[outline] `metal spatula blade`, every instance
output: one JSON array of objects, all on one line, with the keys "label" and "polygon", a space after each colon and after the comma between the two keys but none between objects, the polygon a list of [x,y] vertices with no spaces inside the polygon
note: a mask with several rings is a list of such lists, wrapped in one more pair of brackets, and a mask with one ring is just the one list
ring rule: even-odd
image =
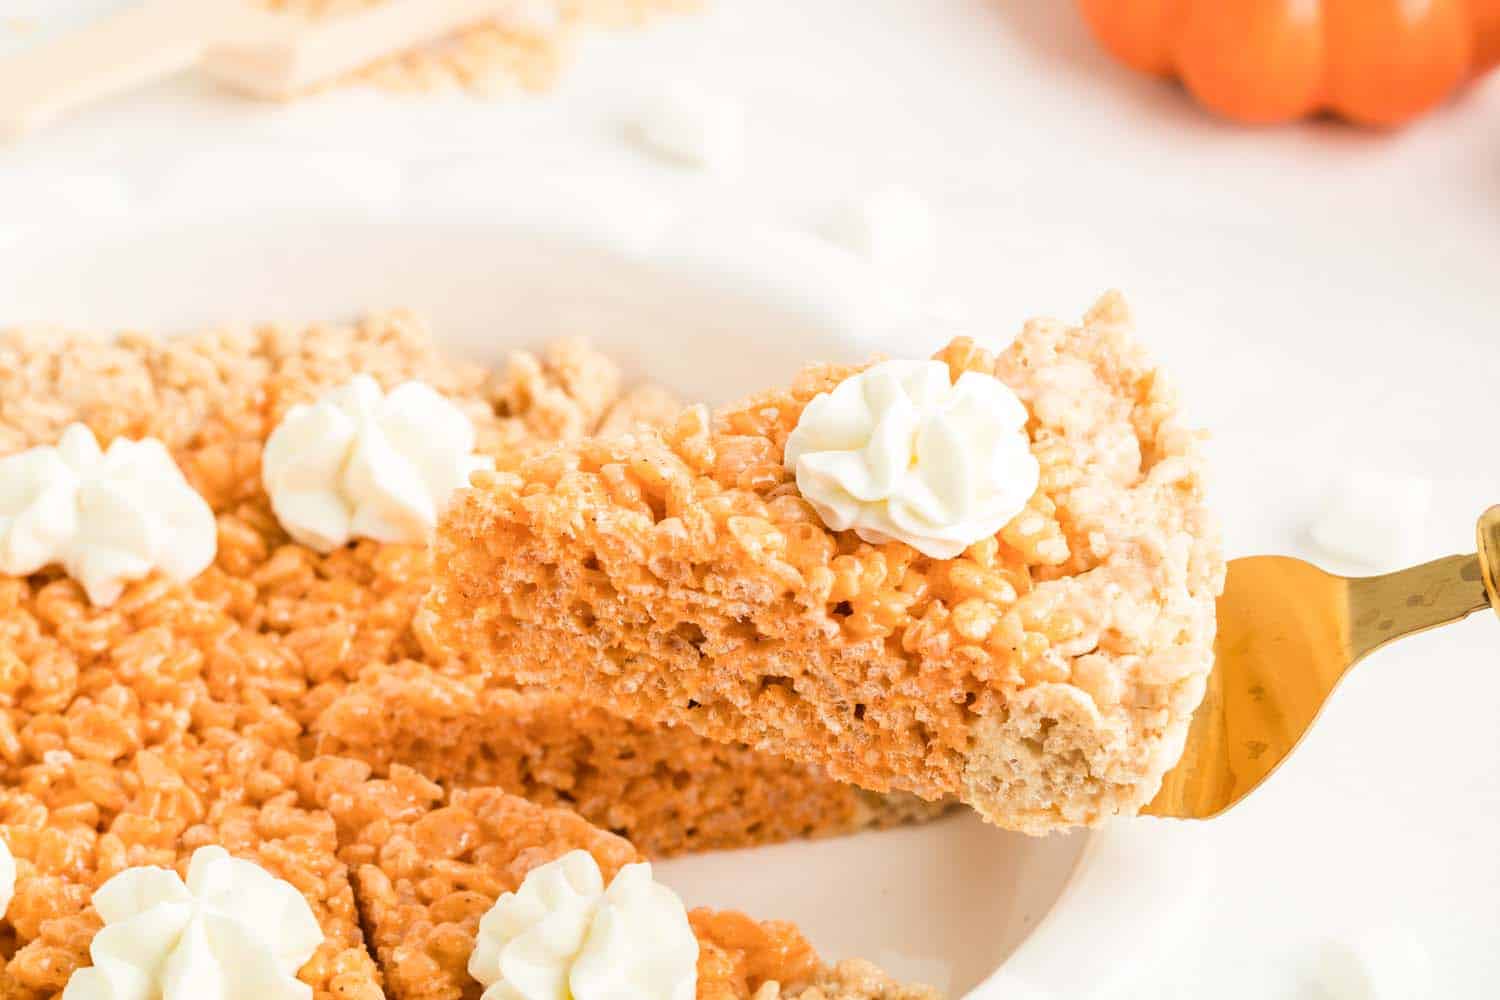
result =
[{"label": "metal spatula blade", "polygon": [[1333,575],[1303,561],[1278,555],[1236,559],[1229,564],[1224,593],[1219,601],[1216,660],[1203,701],[1193,719],[1182,756],[1144,813],[1161,817],[1207,818],[1225,811],[1256,789],[1285,761],[1312,725],[1336,686],[1354,664],[1391,641],[1462,619],[1489,606],[1500,610],[1495,588],[1496,571],[1500,571],[1500,507],[1493,507],[1478,522],[1479,553],[1449,557],[1379,577],[1350,578]]}]

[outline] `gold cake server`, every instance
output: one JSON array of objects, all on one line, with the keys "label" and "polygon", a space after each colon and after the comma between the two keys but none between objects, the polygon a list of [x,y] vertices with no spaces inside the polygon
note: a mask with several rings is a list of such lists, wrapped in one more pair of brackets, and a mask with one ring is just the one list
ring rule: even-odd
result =
[{"label": "gold cake server", "polygon": [[1361,659],[1394,640],[1459,620],[1490,606],[1500,612],[1500,508],[1491,507],[1477,522],[1478,553],[1452,556],[1381,576],[1348,578],[1332,575],[1302,560],[1278,556],[1256,556],[1230,561],[1224,592],[1217,605],[1218,625],[1214,665],[1202,703],[1194,716],[1182,756],[1144,813],[1160,817],[1209,818],[1229,809],[1261,785],[1294,750],[1343,676]]}]

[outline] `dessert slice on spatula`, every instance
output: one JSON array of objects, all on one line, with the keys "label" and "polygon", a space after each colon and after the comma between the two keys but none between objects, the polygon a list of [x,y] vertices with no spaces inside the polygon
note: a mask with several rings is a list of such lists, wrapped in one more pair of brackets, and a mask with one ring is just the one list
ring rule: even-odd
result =
[{"label": "dessert slice on spatula", "polygon": [[0,139],[22,135],[82,106],[198,66],[237,90],[263,98],[284,99],[384,56],[435,40],[483,20],[502,21],[532,30],[545,30],[547,5],[533,0],[389,0],[335,16],[315,18],[276,12],[251,0],[144,0],[80,30],[0,62]]},{"label": "dessert slice on spatula", "polygon": [[1223,577],[1218,535],[1204,507],[1197,435],[1181,426],[1167,381],[1131,337],[1120,298],[1107,295],[1078,326],[1035,321],[997,358],[957,340],[932,360],[806,369],[788,389],[767,392],[714,415],[691,409],[671,429],[588,442],[484,473],[447,515],[437,542],[437,584],[428,604],[450,641],[495,675],[572,694],[628,718],[687,726],[707,738],[746,744],[813,764],[864,788],[958,797],[999,825],[1037,833],[1140,811],[1178,757],[1211,668],[1215,601]]},{"label": "dessert slice on spatula", "polygon": [[1197,436],[1180,426],[1166,381],[1129,337],[1123,303],[1109,295],[1076,327],[1034,322],[996,359],[958,340],[929,362],[886,362],[866,368],[812,367],[786,391],[768,392],[715,415],[690,410],[671,430],[589,442],[480,477],[440,527],[437,586],[427,602],[448,635],[495,675],[567,692],[631,718],[684,725],[713,740],[736,741],[813,764],[862,787],[960,798],[996,824],[1035,833],[1132,814],[1205,819],[1243,799],[1294,749],[1347,669],[1386,642],[1495,606],[1500,560],[1500,507],[1481,519],[1479,551],[1379,577],[1346,580],[1287,557],[1249,557],[1225,566],[1203,502]]}]

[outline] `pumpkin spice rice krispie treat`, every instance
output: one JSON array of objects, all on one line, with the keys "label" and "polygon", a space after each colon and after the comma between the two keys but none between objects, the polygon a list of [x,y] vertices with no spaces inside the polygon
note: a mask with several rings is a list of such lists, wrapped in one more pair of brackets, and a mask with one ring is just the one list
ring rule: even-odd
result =
[{"label": "pumpkin spice rice krispie treat", "polygon": [[631,724],[560,698],[453,680],[471,674],[432,634],[430,617],[417,612],[432,577],[428,547],[359,540],[323,554],[288,538],[261,485],[261,455],[267,439],[289,410],[362,373],[387,386],[419,379],[459,406],[477,430],[477,451],[506,460],[599,430],[668,419],[676,400],[655,385],[627,386],[616,364],[577,340],[559,341],[536,353],[517,352],[497,371],[453,360],[440,352],[419,320],[395,313],[348,326],[237,330],[166,340],[133,334],[106,341],[41,330],[0,333],[0,457],[57,440],[69,424],[83,421],[101,439],[158,437],[217,518],[217,554],[208,569],[184,585],[157,576],[132,584],[111,607],[94,607],[76,582],[51,567],[27,577],[0,578],[0,777],[67,753],[100,778],[128,754],[188,730],[194,709],[194,678],[218,705],[251,707],[259,727],[276,710],[276,744],[366,757],[382,774],[396,760],[454,784],[497,784],[548,804],[568,804],[657,854],[849,831],[933,813],[908,797],[880,797],[831,781],[816,768],[704,740],[687,730]]},{"label": "pumpkin spice rice krispie treat", "polygon": [[[298,756],[216,726],[208,712],[200,734],[174,734],[166,745],[149,746],[107,761],[62,750],[48,750],[43,761],[22,767],[0,787],[0,835],[16,863],[15,895],[5,913],[0,994],[6,1000],[48,1000],[62,996],[75,972],[91,966],[90,950],[104,923],[93,904],[94,894],[112,877],[140,865],[172,869],[185,876],[198,847],[217,849],[255,865],[299,893],[317,928],[309,958],[294,970],[315,1000],[382,1000],[381,975],[367,950],[346,866],[338,860],[337,829],[328,813],[301,807],[287,785],[299,764]],[[94,1000],[107,994],[83,991],[81,1000]],[[191,683],[197,697],[206,701],[200,681]]]},{"label": "pumpkin spice rice krispie treat", "polygon": [[429,602],[440,636],[493,676],[549,688],[642,723],[678,723],[703,736],[787,755],[868,789],[956,796],[999,825],[1034,833],[1135,813],[1150,800],[1177,757],[1209,671],[1223,566],[1216,529],[1205,508],[1198,436],[1182,424],[1167,380],[1132,338],[1126,306],[1112,293],[1077,325],[1035,320],[997,357],[958,339],[928,362],[893,362],[871,369],[815,365],[792,383],[721,411],[688,410],[673,424],[524,457],[478,475],[439,525],[437,585]]},{"label": "pumpkin spice rice krispie treat", "polygon": [[[388,871],[405,848],[452,845],[431,837],[450,817],[435,806],[449,793],[396,760],[390,749],[344,737],[339,745],[372,758],[340,764],[344,785],[304,780],[320,741],[340,741],[340,706],[369,693],[402,699],[382,733],[433,769],[466,761],[549,803],[574,800],[664,851],[753,843],[876,821],[874,805],[852,820],[850,802],[877,802],[802,766],[673,731],[628,724],[549,695],[482,687],[467,704],[450,698],[451,677],[469,674],[438,644],[418,606],[432,575],[427,547],[358,541],[322,554],[289,540],[260,485],[260,458],[267,438],[289,409],[362,372],[387,385],[419,378],[458,404],[474,423],[482,452],[513,456],[611,424],[627,425],[670,408],[660,389],[624,390],[614,365],[573,341],[515,357],[499,374],[447,360],[410,317],[393,316],[295,334],[267,329],[162,341],[136,335],[106,342],[37,332],[0,334],[0,457],[58,440],[67,426],[82,421],[99,438],[160,438],[216,520],[217,548],[209,567],[183,583],[158,573],[126,585],[118,598],[97,604],[58,566],[0,577],[0,839],[15,864],[15,892],[0,921],[0,1000],[100,1000],[118,986],[122,957],[161,972],[121,911],[123,897],[141,920],[186,919],[181,893],[220,893],[193,921],[215,919],[213,906],[231,907],[244,879],[280,880],[314,927],[314,942],[278,953],[285,996],[356,1000],[411,996],[479,997],[476,980],[397,989],[375,959],[400,968],[405,951],[371,948],[366,929],[393,926],[370,870]],[[704,936],[706,997],[737,997],[769,975],[793,988],[826,981],[848,997],[887,995],[883,977],[861,965],[833,972],[805,958],[781,963],[777,941],[806,946],[791,930],[722,916]],[[386,773],[395,785],[419,787],[436,819],[394,826],[387,850],[368,856],[370,823],[354,827],[337,791],[364,808]],[[429,911],[441,934],[410,928],[431,955],[467,954],[474,943],[453,940],[451,920],[490,880],[478,879]],[[505,851],[511,867],[545,849],[517,828],[487,826],[470,859],[484,865]],[[446,704],[459,739],[429,747],[430,705]],[[534,808],[492,790],[450,793],[454,802],[507,801],[509,814],[530,816]],[[100,891],[133,877],[158,887],[160,900]],[[430,892],[457,862],[435,854],[417,893]],[[592,829],[590,837],[633,859],[626,842]],[[557,811],[564,828],[588,831],[585,821]],[[356,886],[345,856],[356,858],[365,880]],[[263,920],[273,935],[299,920]]]},{"label": "pumpkin spice rice krispie treat", "polygon": [[[395,766],[387,779],[370,778],[368,765],[345,758],[317,758],[301,768],[302,799],[326,809],[336,820],[343,846],[341,856],[353,872],[364,923],[386,978],[387,994],[394,1000],[478,1000],[482,990],[470,970],[482,919],[501,895],[519,890],[532,872],[576,850],[589,854],[606,882],[642,856],[630,842],[593,827],[572,811],[545,808],[492,787],[446,791],[407,768]],[[795,926],[782,922],[758,922],[740,913],[697,909],[687,915],[697,950],[695,995],[700,1000],[774,1000],[778,997],[801,997],[807,1000],[929,1000],[937,995],[925,987],[900,985],[864,961],[825,965]],[[556,945],[522,952],[533,963],[557,959]],[[533,898],[534,905],[556,905],[555,895]],[[681,993],[650,992],[643,995],[680,997]],[[551,941],[566,933],[555,925]],[[658,970],[636,969],[643,977]]]},{"label": "pumpkin spice rice krispie treat", "polygon": [[363,759],[382,775],[401,763],[450,788],[494,785],[543,805],[571,808],[594,824],[624,834],[646,855],[657,859],[681,853],[851,832],[931,818],[946,810],[947,803],[930,803],[908,794],[880,795],[824,778],[817,767],[708,741],[682,726],[653,726],[627,721],[564,695],[512,688],[411,661],[367,670],[315,720],[310,730],[315,751]]}]

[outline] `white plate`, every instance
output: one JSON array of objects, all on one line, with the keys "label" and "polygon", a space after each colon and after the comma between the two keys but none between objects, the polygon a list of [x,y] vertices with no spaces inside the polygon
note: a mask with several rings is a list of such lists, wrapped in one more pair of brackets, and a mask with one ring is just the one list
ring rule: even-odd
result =
[{"label": "white plate", "polygon": [[[736,281],[734,248],[718,247],[712,265],[681,251],[630,254],[520,225],[289,219],[272,216],[210,226],[181,220],[94,234],[85,242],[36,236],[0,249],[0,324],[52,322],[104,332],[126,327],[172,332],[229,322],[347,318],[367,308],[407,306],[427,316],[453,350],[494,362],[508,349],[566,333],[585,333],[638,374],[647,372],[689,396],[718,402],[783,380],[807,359],[854,360],[869,354],[873,340],[849,317],[788,291],[772,269]],[[931,825],[855,837],[688,858],[663,864],[660,871],[691,903],[742,908],[761,917],[794,919],[828,958],[859,956],[957,995],[1086,997],[1124,972],[1184,902],[1202,858],[1196,839],[1178,830],[1133,828],[1039,839],[1000,832],[960,814]],[[746,255],[759,237],[725,232],[724,240],[744,239]]]}]

